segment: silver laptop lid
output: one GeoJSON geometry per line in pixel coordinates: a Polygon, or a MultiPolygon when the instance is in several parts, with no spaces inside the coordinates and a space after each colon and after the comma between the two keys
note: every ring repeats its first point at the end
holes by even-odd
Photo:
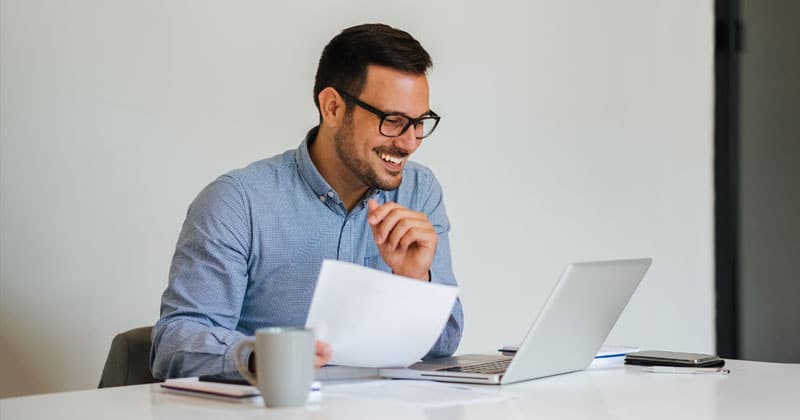
{"type": "Polygon", "coordinates": [[[585,369],[592,361],[596,353],[604,342],[651,264],[651,258],[575,263],[568,266],[531,327],[501,381],[503,384],[585,369]]]}

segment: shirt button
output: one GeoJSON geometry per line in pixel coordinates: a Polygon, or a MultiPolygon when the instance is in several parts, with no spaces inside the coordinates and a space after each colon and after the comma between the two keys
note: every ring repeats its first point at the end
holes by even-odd
{"type": "Polygon", "coordinates": [[[321,195],[320,194],[319,199],[324,202],[326,199],[327,198],[323,195],[321,195]]]}
{"type": "Polygon", "coordinates": [[[327,193],[328,197],[333,198],[334,196],[334,192],[332,191],[330,191],[327,193]]]}

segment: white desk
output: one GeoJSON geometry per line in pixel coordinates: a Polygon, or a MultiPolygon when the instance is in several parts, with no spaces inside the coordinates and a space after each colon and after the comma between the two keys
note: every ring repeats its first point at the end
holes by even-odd
{"type": "Polygon", "coordinates": [[[432,420],[481,419],[583,418],[602,419],[800,419],[800,364],[776,364],[729,360],[730,375],[686,375],[646,373],[635,367],[622,367],[590,370],[504,386],[479,386],[481,390],[513,394],[519,397],[503,401],[434,408],[392,401],[360,400],[325,395],[324,387],[321,402],[301,408],[285,409],[265,409],[259,397],[245,402],[221,401],[171,393],[160,388],[158,384],[41,395],[0,400],[0,420],[69,419],[152,419],[175,420],[267,418],[320,420],[325,419],[428,419],[432,420]]]}

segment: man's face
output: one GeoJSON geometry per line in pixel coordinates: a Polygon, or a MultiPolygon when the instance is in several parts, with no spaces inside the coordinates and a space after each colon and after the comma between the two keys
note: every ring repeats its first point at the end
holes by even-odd
{"type": "MultiPolygon", "coordinates": [[[[415,138],[413,126],[398,137],[386,137],[379,132],[380,117],[352,103],[350,112],[346,115],[344,125],[334,134],[334,141],[338,157],[353,177],[365,186],[385,190],[393,190],[399,187],[402,180],[402,169],[409,157],[419,146],[421,141],[415,138]]],[[[413,118],[419,117],[429,111],[429,90],[426,76],[409,74],[385,67],[369,65],[365,87],[357,97],[362,101],[387,113],[397,112],[413,118]]]]}

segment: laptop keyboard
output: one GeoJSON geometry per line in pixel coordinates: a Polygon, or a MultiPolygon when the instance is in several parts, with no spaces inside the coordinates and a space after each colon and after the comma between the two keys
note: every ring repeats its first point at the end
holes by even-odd
{"type": "Polygon", "coordinates": [[[505,372],[509,365],[512,359],[501,359],[503,360],[498,360],[463,366],[458,366],[442,369],[439,371],[461,372],[468,373],[491,374],[500,374],[505,372]]]}

